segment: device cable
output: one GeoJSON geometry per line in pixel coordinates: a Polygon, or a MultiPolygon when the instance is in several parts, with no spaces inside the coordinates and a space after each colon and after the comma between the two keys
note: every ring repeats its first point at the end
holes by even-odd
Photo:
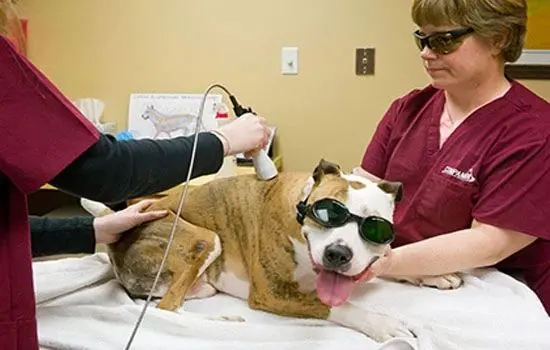
{"type": "Polygon", "coordinates": [[[152,298],[153,292],[155,289],[165,264],[173,240],[177,225],[178,218],[179,218],[186,199],[190,180],[194,164],[198,139],[200,122],[202,123],[204,108],[207,97],[211,90],[215,88],[219,88],[225,92],[230,98],[234,106],[235,112],[238,107],[240,111],[244,110],[236,101],[235,97],[231,94],[227,88],[219,84],[211,84],[206,90],[202,98],[197,117],[190,163],[183,191],[179,203],[176,215],[172,227],[167,245],[165,250],[164,255],[150,291],[129,339],[125,347],[125,350],[129,350],[132,343],[145,315],[148,306],[152,298]]]}

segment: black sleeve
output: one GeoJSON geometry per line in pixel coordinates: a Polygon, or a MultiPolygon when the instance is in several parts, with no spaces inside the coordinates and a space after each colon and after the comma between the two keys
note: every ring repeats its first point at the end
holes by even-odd
{"type": "Polygon", "coordinates": [[[93,217],[89,216],[62,218],[57,218],[30,216],[29,220],[31,235],[32,257],[39,257],[60,254],[73,254],[82,253],[91,254],[95,252],[95,238],[93,226],[93,217]]]}
{"type": "MultiPolygon", "coordinates": [[[[76,196],[107,203],[121,202],[130,198],[148,195],[163,191],[180,184],[185,181],[190,165],[194,135],[162,140],[145,139],[120,141],[109,135],[101,135],[97,143],[84,153],[53,179],[50,183],[61,190],[76,196]]],[[[192,178],[217,172],[223,163],[223,146],[220,140],[213,134],[206,132],[199,134],[192,178]]]]}

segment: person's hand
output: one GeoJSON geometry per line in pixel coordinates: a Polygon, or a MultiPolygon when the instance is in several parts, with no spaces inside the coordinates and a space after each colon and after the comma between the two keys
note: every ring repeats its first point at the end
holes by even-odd
{"type": "Polygon", "coordinates": [[[95,218],[93,222],[94,230],[96,239],[96,243],[102,243],[109,244],[118,241],[124,232],[143,223],[162,218],[168,214],[168,210],[142,212],[155,203],[155,200],[144,200],[130,206],[125,209],[108,215],[95,218]]]}
{"type": "Polygon", "coordinates": [[[353,175],[357,175],[365,178],[369,180],[374,182],[378,182],[382,180],[376,176],[373,175],[363,169],[364,168],[358,167],[356,167],[352,169],[352,173],[353,175]]]}
{"type": "Polygon", "coordinates": [[[230,123],[217,128],[214,133],[220,138],[224,146],[224,155],[234,155],[240,153],[244,153],[253,152],[265,147],[269,139],[269,130],[264,118],[247,112],[230,123]]]}
{"type": "Polygon", "coordinates": [[[384,253],[382,257],[381,257],[375,262],[372,265],[367,272],[363,275],[361,279],[357,280],[356,284],[357,283],[361,284],[369,281],[379,276],[383,276],[390,267],[393,261],[393,252],[391,248],[392,247],[388,247],[384,253]]]}

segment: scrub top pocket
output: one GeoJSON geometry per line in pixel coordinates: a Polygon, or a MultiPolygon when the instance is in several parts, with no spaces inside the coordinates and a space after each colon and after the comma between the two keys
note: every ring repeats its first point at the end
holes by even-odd
{"type": "Polygon", "coordinates": [[[417,214],[435,226],[440,227],[443,231],[438,234],[445,233],[470,227],[472,219],[471,215],[474,204],[474,197],[478,190],[477,183],[473,183],[462,181],[446,174],[437,173],[429,175],[418,192],[416,198],[417,205],[415,206],[417,214]]]}

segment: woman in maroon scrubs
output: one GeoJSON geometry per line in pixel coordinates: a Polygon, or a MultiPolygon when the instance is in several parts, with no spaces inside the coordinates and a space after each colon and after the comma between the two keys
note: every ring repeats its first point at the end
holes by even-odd
{"type": "Polygon", "coordinates": [[[515,62],[521,54],[526,29],[527,9],[525,0],[489,0],[445,1],[413,0],[412,16],[419,29],[414,35],[424,65],[432,81],[428,87],[414,91],[394,101],[382,119],[362,159],[362,169],[374,176],[403,182],[403,200],[397,206],[394,218],[398,237],[389,259],[381,260],[373,271],[374,275],[440,275],[478,267],[495,266],[506,271],[521,272],[526,282],[540,298],[546,309],[550,313],[550,200],[550,104],[504,74],[504,62],[515,62]]]}
{"type": "MultiPolygon", "coordinates": [[[[39,70],[21,55],[6,37],[6,18],[17,19],[10,0],[0,0],[0,234],[0,350],[38,350],[31,260],[31,252],[26,198],[29,193],[38,190],[46,181],[69,193],[103,202],[120,202],[132,197],[147,195],[167,189],[185,181],[189,167],[193,137],[182,137],[163,141],[139,140],[119,142],[113,138],[99,133],[39,70]]],[[[216,172],[221,166],[224,155],[245,152],[264,146],[268,139],[268,130],[262,118],[249,114],[219,129],[219,133],[201,133],[198,139],[197,156],[192,177],[216,172]]]]}

